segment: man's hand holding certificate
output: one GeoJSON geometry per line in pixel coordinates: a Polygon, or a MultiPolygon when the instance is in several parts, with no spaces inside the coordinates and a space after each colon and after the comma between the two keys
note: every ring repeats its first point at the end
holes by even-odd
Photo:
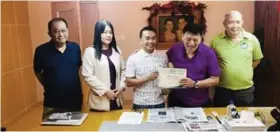
{"type": "Polygon", "coordinates": [[[179,87],[181,86],[180,81],[185,78],[186,78],[187,72],[187,70],[186,69],[174,68],[159,68],[159,77],[158,75],[159,83],[159,87],[164,88],[174,88],[179,87]]]}

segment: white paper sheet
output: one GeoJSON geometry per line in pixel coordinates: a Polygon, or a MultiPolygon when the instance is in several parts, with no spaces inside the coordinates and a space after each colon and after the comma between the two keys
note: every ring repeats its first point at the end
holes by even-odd
{"type": "Polygon", "coordinates": [[[246,123],[253,123],[254,121],[254,119],[255,117],[253,112],[249,111],[242,110],[241,113],[240,120],[246,123]]]}
{"type": "Polygon", "coordinates": [[[139,113],[140,112],[123,112],[118,121],[118,124],[141,124],[144,114],[143,112],[139,113]]]}

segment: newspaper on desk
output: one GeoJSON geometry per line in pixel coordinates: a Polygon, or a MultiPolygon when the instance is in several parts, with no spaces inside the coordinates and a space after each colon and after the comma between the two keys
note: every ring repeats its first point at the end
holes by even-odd
{"type": "Polygon", "coordinates": [[[182,123],[186,131],[204,131],[202,132],[207,131],[226,131],[221,124],[220,125],[217,121],[213,120],[209,120],[211,121],[194,121],[190,122],[182,123]]]}
{"type": "Polygon", "coordinates": [[[174,110],[171,106],[170,108],[160,108],[148,109],[148,115],[147,122],[156,123],[175,123],[177,122],[175,118],[174,110]]]}
{"type": "Polygon", "coordinates": [[[199,107],[200,108],[188,108],[174,107],[170,107],[168,108],[163,108],[149,109],[148,112],[148,117],[147,121],[153,123],[174,123],[178,122],[182,124],[183,128],[187,131],[225,131],[225,130],[221,124],[220,124],[215,120],[211,120],[209,121],[206,116],[203,109],[199,107]]]}
{"type": "Polygon", "coordinates": [[[174,111],[176,114],[174,115],[184,115],[182,116],[176,116],[178,121],[182,122],[183,126],[184,126],[185,130],[190,131],[225,131],[225,130],[221,124],[220,124],[215,120],[208,120],[204,111],[201,107],[197,108],[188,108],[174,107],[174,111]]]}
{"type": "Polygon", "coordinates": [[[198,121],[207,121],[206,115],[205,114],[202,108],[188,108],[174,107],[170,107],[168,108],[163,108],[149,109],[148,112],[148,122],[158,123],[177,122],[181,122],[198,121]]]}
{"type": "Polygon", "coordinates": [[[182,122],[199,121],[207,121],[207,117],[206,116],[203,109],[201,107],[197,108],[186,108],[178,107],[174,107],[174,111],[175,115],[177,121],[182,122]]]}
{"type": "Polygon", "coordinates": [[[44,119],[41,123],[43,125],[81,125],[87,117],[88,115],[87,113],[77,112],[59,112],[57,113],[52,113],[48,118],[44,119]]]}
{"type": "Polygon", "coordinates": [[[179,81],[186,77],[187,73],[187,70],[186,69],[174,68],[159,68],[158,73],[159,71],[159,77],[158,75],[159,83],[159,87],[164,88],[170,89],[171,88],[176,88],[180,86],[180,85],[179,81]]]}

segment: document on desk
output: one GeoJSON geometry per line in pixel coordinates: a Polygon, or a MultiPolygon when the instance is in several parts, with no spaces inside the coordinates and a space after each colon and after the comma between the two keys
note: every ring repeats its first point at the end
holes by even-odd
{"type": "Polygon", "coordinates": [[[171,106],[170,108],[160,108],[148,109],[148,117],[147,122],[156,123],[175,123],[177,122],[175,118],[174,110],[171,106]]]}
{"type": "Polygon", "coordinates": [[[158,75],[159,83],[159,87],[163,88],[167,88],[168,89],[180,87],[180,85],[179,81],[184,78],[186,77],[187,73],[187,69],[173,68],[159,68],[159,77],[158,75]]]}
{"type": "Polygon", "coordinates": [[[117,124],[141,124],[144,114],[144,112],[138,113],[140,112],[123,112],[119,119],[117,124]]]}
{"type": "Polygon", "coordinates": [[[52,113],[48,118],[44,119],[41,123],[43,125],[80,125],[84,122],[88,115],[88,113],[76,112],[64,112],[62,113],[52,113]]]}
{"type": "Polygon", "coordinates": [[[201,107],[197,108],[186,108],[178,107],[174,107],[174,111],[175,115],[177,121],[184,122],[201,121],[207,121],[207,118],[205,114],[203,109],[201,107]]]}
{"type": "Polygon", "coordinates": [[[212,121],[195,121],[183,123],[181,124],[184,126],[185,130],[190,131],[213,131],[222,132],[226,131],[224,127],[223,129],[223,126],[216,121],[214,120],[210,120],[212,121]]]}

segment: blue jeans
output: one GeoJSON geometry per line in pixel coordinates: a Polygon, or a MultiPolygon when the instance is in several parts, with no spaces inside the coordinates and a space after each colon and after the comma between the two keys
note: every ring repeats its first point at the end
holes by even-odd
{"type": "Polygon", "coordinates": [[[133,109],[141,109],[148,108],[146,109],[159,108],[165,108],[165,104],[163,103],[155,105],[141,105],[133,104],[133,109]]]}

